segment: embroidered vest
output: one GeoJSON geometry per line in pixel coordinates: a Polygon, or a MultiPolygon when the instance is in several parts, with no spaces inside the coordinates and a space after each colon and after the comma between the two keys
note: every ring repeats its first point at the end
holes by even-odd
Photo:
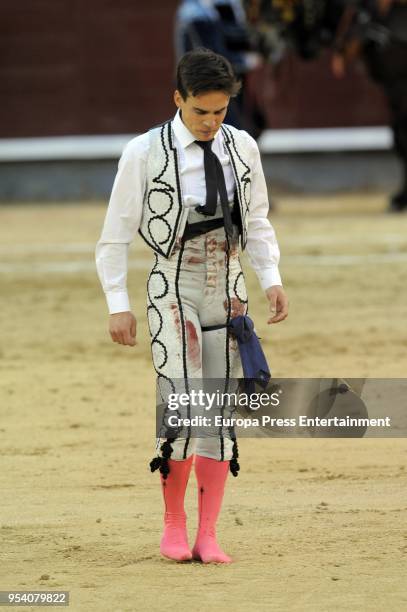
{"type": "MultiPolygon", "coordinates": [[[[150,129],[150,145],[147,163],[147,181],[139,233],[148,245],[157,253],[168,259],[171,255],[175,241],[180,231],[185,225],[188,214],[188,209],[182,203],[181,185],[176,147],[170,120],[157,128],[150,129]]],[[[229,125],[222,125],[221,128],[233,171],[242,225],[242,232],[240,236],[242,250],[246,248],[247,238],[248,217],[250,206],[251,180],[251,168],[245,150],[247,145],[239,130],[229,125]]]]}

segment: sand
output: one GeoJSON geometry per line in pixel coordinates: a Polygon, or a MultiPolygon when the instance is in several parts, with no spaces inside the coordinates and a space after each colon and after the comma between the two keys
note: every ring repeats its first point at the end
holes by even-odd
{"type": "MultiPolygon", "coordinates": [[[[406,474],[407,446],[404,439],[241,439],[241,472],[237,479],[230,476],[218,529],[220,542],[235,561],[230,566],[174,563],[161,557],[158,550],[163,510],[157,472],[151,475],[147,465],[154,453],[154,381],[145,311],[145,285],[151,256],[139,238],[132,247],[128,289],[138,322],[138,345],[133,348],[114,345],[107,334],[107,311],[93,264],[93,250],[104,217],[105,203],[4,206],[0,212],[1,274],[2,278],[0,363],[1,545],[0,590],[69,590],[71,611],[200,610],[230,610],[373,611],[406,609],[407,511],[406,474]]],[[[290,316],[284,323],[268,327],[266,301],[251,269],[245,265],[250,310],[276,377],[406,377],[407,216],[386,215],[384,195],[355,194],[331,198],[277,196],[272,217],[282,252],[281,270],[290,301],[290,316]]],[[[186,500],[191,541],[196,527],[196,484],[192,476],[186,500]]]]}

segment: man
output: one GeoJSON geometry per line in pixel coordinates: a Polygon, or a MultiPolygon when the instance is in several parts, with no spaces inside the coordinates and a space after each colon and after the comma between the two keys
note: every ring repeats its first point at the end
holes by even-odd
{"type": "MultiPolygon", "coordinates": [[[[120,160],[102,234],[96,250],[98,273],[107,298],[110,314],[109,329],[113,342],[133,346],[136,338],[136,320],[131,311],[126,290],[127,249],[137,230],[154,252],[155,262],[148,280],[147,309],[153,359],[159,386],[174,389],[181,379],[188,390],[192,380],[221,378],[227,381],[242,371],[236,340],[231,334],[229,324],[234,317],[247,314],[247,294],[238,255],[238,240],[246,251],[269,301],[271,314],[268,323],[277,323],[287,317],[288,303],[278,272],[279,251],[274,232],[267,218],[268,207],[267,190],[256,143],[246,132],[222,124],[231,97],[237,94],[239,87],[230,64],[224,57],[206,49],[200,49],[184,54],[177,67],[177,87],[173,99],[179,110],[173,119],[132,140],[126,147],[120,160]]],[[[237,476],[237,442],[221,428],[208,437],[194,439],[167,434],[159,441],[161,453],[150,463],[152,471],[159,468],[165,505],[164,528],[160,549],[164,556],[179,561],[194,558],[206,563],[232,561],[217,545],[215,528],[220,509],[229,468],[237,476]],[[196,475],[198,483],[199,527],[194,547],[190,550],[187,539],[184,498],[194,453],[196,475]]]]}

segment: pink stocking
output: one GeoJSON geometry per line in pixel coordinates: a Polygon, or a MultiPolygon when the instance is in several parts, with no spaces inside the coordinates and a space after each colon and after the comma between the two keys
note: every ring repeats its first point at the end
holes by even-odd
{"type": "Polygon", "coordinates": [[[160,545],[160,552],[167,557],[179,561],[190,560],[192,556],[188,543],[186,527],[186,515],[184,509],[184,501],[186,488],[192,464],[193,454],[188,459],[179,461],[168,459],[168,463],[170,471],[165,481],[161,474],[160,476],[165,506],[164,525],[164,530],[160,545]]]}
{"type": "Polygon", "coordinates": [[[221,461],[201,456],[195,456],[195,469],[198,485],[199,523],[198,531],[192,553],[194,559],[199,559],[205,563],[229,563],[233,560],[221,550],[216,541],[216,522],[221,508],[224,492],[225,484],[229,469],[229,461],[221,461]]]}

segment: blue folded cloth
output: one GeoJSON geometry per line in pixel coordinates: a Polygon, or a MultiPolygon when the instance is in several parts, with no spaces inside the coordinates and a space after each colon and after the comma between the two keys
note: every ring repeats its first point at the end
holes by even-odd
{"type": "Polygon", "coordinates": [[[250,394],[254,392],[255,388],[255,382],[262,386],[260,387],[266,388],[270,380],[271,375],[266,358],[262,349],[258,338],[254,330],[254,324],[250,317],[246,315],[241,315],[232,319],[228,325],[233,335],[237,338],[241,359],[245,381],[246,392],[250,394]]]}

